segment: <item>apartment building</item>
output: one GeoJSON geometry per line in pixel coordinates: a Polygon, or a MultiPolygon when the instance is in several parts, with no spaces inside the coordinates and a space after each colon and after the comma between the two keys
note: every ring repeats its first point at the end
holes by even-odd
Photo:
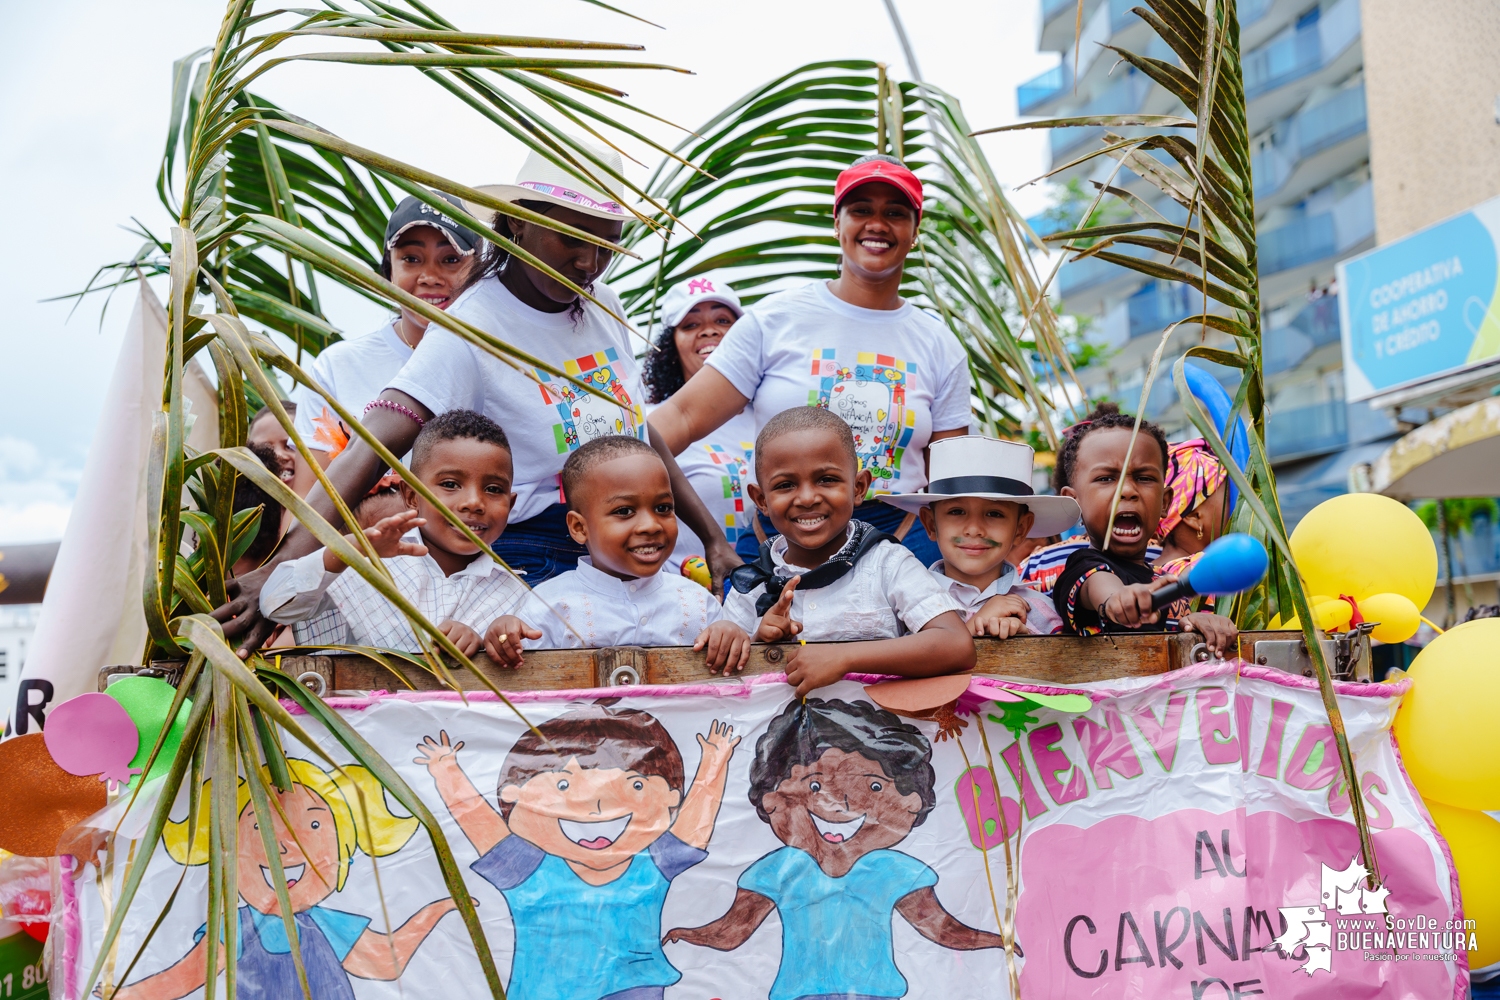
{"type": "MultiPolygon", "coordinates": [[[[1242,0],[1239,7],[1242,60],[1252,147],[1264,316],[1264,348],[1268,398],[1267,450],[1277,472],[1284,512],[1292,524],[1320,501],[1345,491],[1350,465],[1372,460],[1401,429],[1390,414],[1344,398],[1336,264],[1375,245],[1376,229],[1362,39],[1361,0],[1242,0]]],[[[1017,88],[1020,114],[1041,117],[1135,113],[1191,115],[1180,102],[1100,46],[1107,43],[1175,62],[1176,58],[1132,10],[1139,0],[1085,0],[1075,62],[1076,0],[1039,0],[1043,7],[1039,47],[1059,53],[1060,65],[1017,88]]],[[[1090,319],[1092,337],[1111,348],[1110,358],[1079,373],[1092,396],[1110,396],[1133,410],[1142,392],[1147,365],[1165,327],[1202,307],[1184,290],[1108,263],[1088,260],[1062,266],[1055,285],[1065,311],[1090,319]]],[[[1173,336],[1146,407],[1147,415],[1177,433],[1188,429],[1171,386],[1170,363],[1204,336],[1198,327],[1181,327],[1173,336]]],[[[1104,128],[1054,129],[1049,134],[1053,168],[1064,166],[1098,145],[1104,128]]],[[[1175,222],[1185,212],[1126,170],[1115,179],[1175,222]]],[[[1101,159],[1063,170],[1057,179],[1105,179],[1115,162],[1101,159]]],[[[1237,382],[1231,369],[1214,371],[1229,386],[1237,382]]],[[[1210,333],[1205,342],[1228,347],[1225,338],[1210,333]]]]}

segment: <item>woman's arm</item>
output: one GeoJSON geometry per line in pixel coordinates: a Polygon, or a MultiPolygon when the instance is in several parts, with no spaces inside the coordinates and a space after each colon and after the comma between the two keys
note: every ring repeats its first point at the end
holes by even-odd
{"type": "Polygon", "coordinates": [[[967,926],[948,913],[942,905],[931,885],[906,894],[896,905],[897,911],[922,935],[940,946],[955,950],[974,950],[1003,947],[1003,940],[999,935],[967,926]]]}
{"type": "Polygon", "coordinates": [[[718,920],[696,928],[674,928],[665,934],[662,944],[682,942],[708,947],[722,951],[734,950],[748,939],[774,908],[774,903],[766,897],[753,891],[740,888],[729,911],[718,920]]]}
{"type": "MultiPolygon", "coordinates": [[[[271,558],[258,569],[229,581],[227,589],[230,600],[213,612],[214,618],[223,624],[226,638],[239,638],[239,656],[245,659],[269,637],[277,624],[259,614],[259,592],[277,564],[316,551],[320,544],[310,532],[298,522],[282,541],[271,558]]],[[[345,503],[351,506],[364,496],[380,477],[385,467],[378,454],[358,436],[327,468],[328,479],[345,503]]],[[[391,409],[381,407],[370,410],[361,418],[365,428],[394,454],[400,456],[408,453],[421,426],[405,415],[391,409]]],[[[319,483],[306,498],[309,504],[330,523],[338,524],[339,520],[332,502],[319,483]]],[[[386,389],[379,398],[396,402],[418,414],[425,422],[433,414],[414,398],[395,389],[386,389]]]]}
{"type": "Polygon", "coordinates": [[[674,457],[696,441],[703,439],[741,411],[749,402],[724,375],[711,367],[705,366],[671,397],[653,411],[648,422],[674,457]]]}
{"type": "Polygon", "coordinates": [[[367,928],[361,935],[342,963],[347,972],[362,979],[390,981],[400,977],[413,954],[442,917],[456,908],[455,900],[447,898],[426,905],[389,936],[367,928]]]}
{"type": "Polygon", "coordinates": [[[725,538],[723,531],[676,462],[673,451],[667,447],[665,439],[648,423],[648,432],[651,444],[661,457],[668,471],[677,513],[705,545],[705,560],[711,572],[711,592],[717,596],[722,593],[724,577],[744,562],[725,538]]]}
{"type": "Polygon", "coordinates": [[[788,655],[787,681],[796,686],[796,696],[801,697],[816,689],[838,681],[847,673],[858,671],[910,677],[928,677],[971,671],[975,663],[974,643],[966,625],[956,611],[946,611],[930,621],[916,634],[881,640],[840,643],[817,643],[790,648],[788,655]]]}

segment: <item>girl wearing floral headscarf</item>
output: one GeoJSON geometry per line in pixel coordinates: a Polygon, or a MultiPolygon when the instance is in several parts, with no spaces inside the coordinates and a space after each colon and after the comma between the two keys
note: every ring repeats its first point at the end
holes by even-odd
{"type": "MultiPolygon", "coordinates": [[[[1197,560],[1204,549],[1221,535],[1226,514],[1225,504],[1227,491],[1223,489],[1228,474],[1203,438],[1196,438],[1171,445],[1169,449],[1166,486],[1170,488],[1170,502],[1157,530],[1163,552],[1154,565],[1159,574],[1185,574],[1197,560]]],[[[1211,606],[1211,598],[1207,598],[1204,605],[1211,606]]]]}

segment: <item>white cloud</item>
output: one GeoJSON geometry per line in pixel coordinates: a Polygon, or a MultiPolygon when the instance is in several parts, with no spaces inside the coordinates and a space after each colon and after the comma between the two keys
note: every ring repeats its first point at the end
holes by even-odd
{"type": "Polygon", "coordinates": [[[48,541],[60,539],[66,524],[81,473],[81,464],[44,454],[33,442],[9,436],[0,436],[0,542],[48,541]]]}

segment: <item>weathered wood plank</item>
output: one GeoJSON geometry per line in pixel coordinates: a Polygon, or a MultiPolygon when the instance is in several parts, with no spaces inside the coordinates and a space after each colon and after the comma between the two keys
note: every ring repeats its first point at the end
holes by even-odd
{"type": "MultiPolygon", "coordinates": [[[[1091,637],[1020,636],[1005,640],[979,639],[976,673],[1058,684],[1065,684],[1163,673],[1188,663],[1197,636],[1147,634],[1091,637]]],[[[687,647],[614,647],[596,650],[540,650],[526,653],[524,666],[517,670],[502,669],[482,655],[475,657],[476,666],[501,690],[541,690],[611,686],[632,683],[662,684],[699,683],[723,678],[708,673],[703,655],[687,647]]],[[[327,691],[395,690],[406,686],[376,661],[358,655],[284,656],[281,668],[296,676],[317,675],[327,691]]],[[[758,674],[785,670],[786,645],[756,645],[745,673],[758,674]]],[[[412,689],[441,689],[443,683],[429,671],[395,660],[412,689]]],[[[485,687],[472,673],[451,666],[462,690],[481,690],[485,687]]],[[[1244,633],[1241,646],[1250,657],[1257,639],[1287,638],[1289,633],[1244,633]]]]}

